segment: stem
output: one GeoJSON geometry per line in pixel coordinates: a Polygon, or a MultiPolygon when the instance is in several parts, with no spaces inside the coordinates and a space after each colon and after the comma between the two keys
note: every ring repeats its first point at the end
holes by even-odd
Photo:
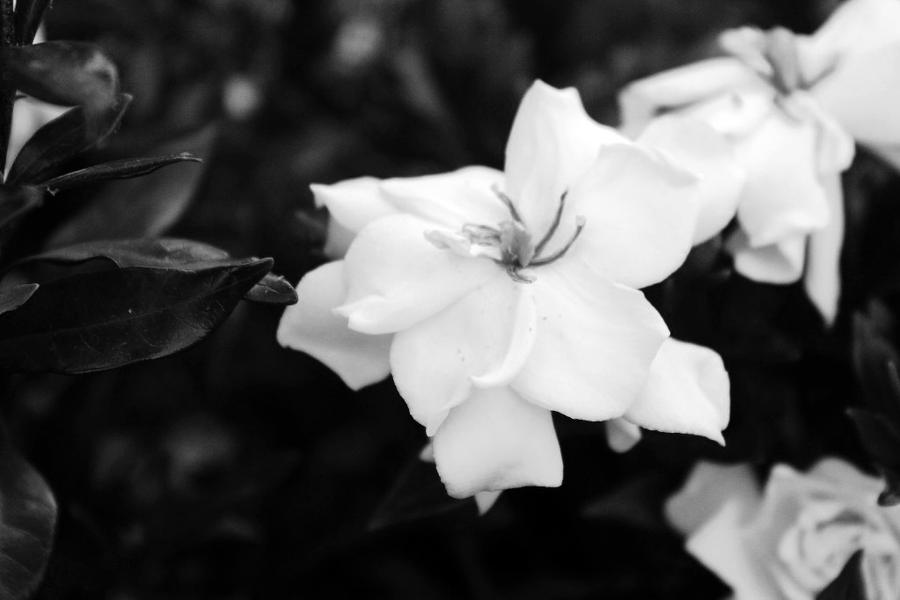
{"type": "Polygon", "coordinates": [[[13,8],[13,0],[0,0],[0,60],[0,100],[0,172],[5,173],[5,166],[12,121],[12,116],[16,90],[11,80],[9,71],[5,64],[5,50],[15,44],[15,20],[13,8]]]}

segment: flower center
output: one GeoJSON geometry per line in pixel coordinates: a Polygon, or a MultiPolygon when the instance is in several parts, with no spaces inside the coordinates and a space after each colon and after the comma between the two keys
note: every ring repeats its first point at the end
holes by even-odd
{"type": "Polygon", "coordinates": [[[535,245],[513,202],[505,193],[495,186],[491,189],[509,211],[510,219],[501,222],[495,227],[478,224],[465,224],[460,231],[452,234],[436,230],[426,231],[425,236],[428,241],[440,249],[446,249],[463,256],[476,257],[487,257],[505,268],[510,277],[519,282],[532,282],[533,278],[521,272],[522,269],[550,264],[565,255],[581,233],[585,225],[585,219],[578,215],[575,220],[575,231],[565,244],[553,252],[545,252],[546,247],[558,229],[565,206],[567,192],[561,194],[554,218],[548,229],[535,245]]]}

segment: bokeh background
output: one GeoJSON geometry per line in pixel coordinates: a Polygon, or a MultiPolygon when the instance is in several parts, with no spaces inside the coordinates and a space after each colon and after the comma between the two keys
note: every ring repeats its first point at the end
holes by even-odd
{"type": "MultiPolygon", "coordinates": [[[[432,468],[416,458],[427,440],[389,381],[354,394],[318,362],[274,342],[280,307],[243,304],[209,340],[179,355],[106,373],[75,377],[21,377],[3,408],[17,443],[52,486],[61,507],[56,546],[38,599],[225,598],[608,598],[719,598],[727,588],[691,558],[660,516],[660,505],[698,457],[750,461],[761,470],[779,460],[802,466],[827,452],[867,464],[842,409],[858,395],[849,362],[849,314],[877,292],[890,298],[900,277],[880,258],[895,251],[897,180],[877,160],[862,153],[848,178],[847,291],[837,329],[826,333],[798,287],[761,286],[732,275],[715,242],[698,249],[675,279],[648,292],[678,336],[720,349],[733,377],[735,413],[724,450],[701,438],[651,435],[628,455],[616,455],[606,446],[603,425],[556,419],[566,463],[566,481],[560,490],[526,489],[505,493],[486,516],[478,518],[474,503],[447,499],[432,468]]],[[[579,89],[589,113],[604,124],[616,125],[616,90],[633,79],[713,54],[719,30],[746,24],[811,32],[837,4],[832,0],[163,0],[55,0],[46,24],[47,38],[95,41],[117,61],[125,90],[136,97],[120,131],[100,153],[136,155],[144,147],[194,151],[207,159],[198,177],[157,173],[172,180],[171,204],[164,213],[169,234],[207,241],[239,255],[273,256],[277,271],[293,281],[322,262],[325,216],[314,208],[308,185],[362,175],[395,176],[440,172],[475,163],[502,167],[505,141],[520,97],[535,78],[579,89]]]]}

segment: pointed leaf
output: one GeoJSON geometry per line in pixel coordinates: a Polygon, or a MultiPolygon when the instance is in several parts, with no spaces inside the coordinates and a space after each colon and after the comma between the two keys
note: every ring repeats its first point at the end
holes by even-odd
{"type": "Polygon", "coordinates": [[[837,578],[816,596],[816,600],[866,600],[867,594],[861,566],[863,554],[863,550],[858,550],[848,560],[837,578]]]}
{"type": "Polygon", "coordinates": [[[15,11],[15,21],[16,39],[19,45],[31,44],[36,34],[44,15],[52,0],[18,0],[15,11]]]}
{"type": "MultiPolygon", "coordinates": [[[[175,223],[188,207],[205,171],[205,165],[187,164],[173,164],[166,169],[143,177],[111,182],[104,186],[91,203],[87,205],[53,233],[47,243],[47,247],[57,247],[91,240],[151,237],[159,235],[175,223]]],[[[185,151],[195,155],[208,156],[215,134],[214,128],[208,127],[189,136],[170,141],[154,150],[162,155],[179,153],[185,151]]]]}
{"type": "Polygon", "coordinates": [[[124,179],[146,175],[164,167],[179,162],[203,162],[200,158],[188,153],[155,157],[126,159],[107,162],[54,177],[40,184],[54,194],[62,190],[82,185],[113,179],[124,179]]]}
{"type": "Polygon", "coordinates": [[[273,261],[269,259],[246,259],[190,271],[154,268],[127,268],[81,273],[42,284],[25,304],[14,312],[0,315],[0,366],[15,371],[39,372],[46,371],[73,374],[110,369],[139,361],[163,357],[188,347],[201,340],[224,320],[244,294],[270,270],[273,261]]]}
{"type": "Polygon", "coordinates": [[[101,48],[91,43],[71,41],[53,41],[31,45],[5,47],[3,53],[3,63],[16,87],[24,93],[49,103],[65,106],[83,105],[94,112],[104,109],[113,103],[119,90],[119,73],[112,61],[101,48]]]}
{"type": "Polygon", "coordinates": [[[26,302],[38,288],[39,284],[33,283],[17,285],[6,288],[0,289],[0,314],[14,310],[26,302]]]}
{"type": "Polygon", "coordinates": [[[44,479],[12,446],[5,431],[0,431],[0,531],[0,597],[12,600],[25,600],[31,597],[41,580],[51,551],[57,515],[57,506],[52,493],[44,479]]]}
{"type": "Polygon", "coordinates": [[[95,114],[89,114],[84,107],[77,107],[72,109],[40,128],[20,151],[10,169],[6,183],[32,183],[44,181],[56,175],[63,164],[100,143],[116,129],[131,100],[131,96],[127,94],[119,94],[112,105],[95,114]]]}
{"type": "MultiPolygon", "coordinates": [[[[75,264],[97,259],[106,259],[119,268],[136,267],[147,267],[192,270],[233,260],[227,252],[213,246],[192,240],[172,238],[105,240],[84,243],[67,246],[24,258],[13,266],[20,266],[41,261],[65,264],[75,264]]],[[[269,272],[259,283],[255,284],[245,296],[246,300],[264,303],[285,305],[297,303],[296,290],[282,277],[269,272]]]]}

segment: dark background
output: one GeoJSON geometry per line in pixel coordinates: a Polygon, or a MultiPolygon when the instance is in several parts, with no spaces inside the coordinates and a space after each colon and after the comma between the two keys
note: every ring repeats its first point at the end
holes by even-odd
{"type": "MultiPolygon", "coordinates": [[[[732,377],[734,414],[724,450],[701,438],[650,434],[633,452],[617,456],[606,447],[603,425],[556,419],[567,468],[563,488],[511,490],[481,519],[471,503],[447,499],[431,467],[415,459],[426,438],[388,381],[354,394],[318,362],[274,342],[280,307],[242,304],[222,328],[197,347],[173,357],[91,376],[18,378],[4,410],[17,443],[50,484],[61,506],[56,546],[38,599],[225,598],[719,598],[727,589],[682,550],[682,542],[662,521],[658,508],[698,457],[750,461],[762,471],[778,460],[804,467],[825,453],[840,454],[868,468],[843,409],[858,398],[849,359],[850,315],[874,296],[891,299],[898,276],[883,257],[894,256],[895,176],[863,151],[848,178],[849,231],[844,266],[847,285],[839,324],[827,333],[798,286],[755,285],[733,274],[714,240],[698,250],[671,281],[648,291],[677,336],[713,346],[723,354],[732,377]]],[[[595,119],[616,125],[616,91],[630,80],[710,55],[719,30],[745,24],[810,32],[830,13],[835,1],[714,0],[159,0],[56,0],[47,20],[48,38],[95,40],[115,59],[134,104],[107,152],[116,154],[168,142],[173,150],[193,149],[208,159],[197,192],[172,208],[181,217],[168,233],[209,242],[239,255],[274,256],[277,271],[294,281],[321,262],[325,216],[313,208],[308,185],[362,175],[393,176],[447,171],[473,162],[501,168],[506,137],[520,97],[535,77],[560,87],[575,85],[595,119]]]]}

